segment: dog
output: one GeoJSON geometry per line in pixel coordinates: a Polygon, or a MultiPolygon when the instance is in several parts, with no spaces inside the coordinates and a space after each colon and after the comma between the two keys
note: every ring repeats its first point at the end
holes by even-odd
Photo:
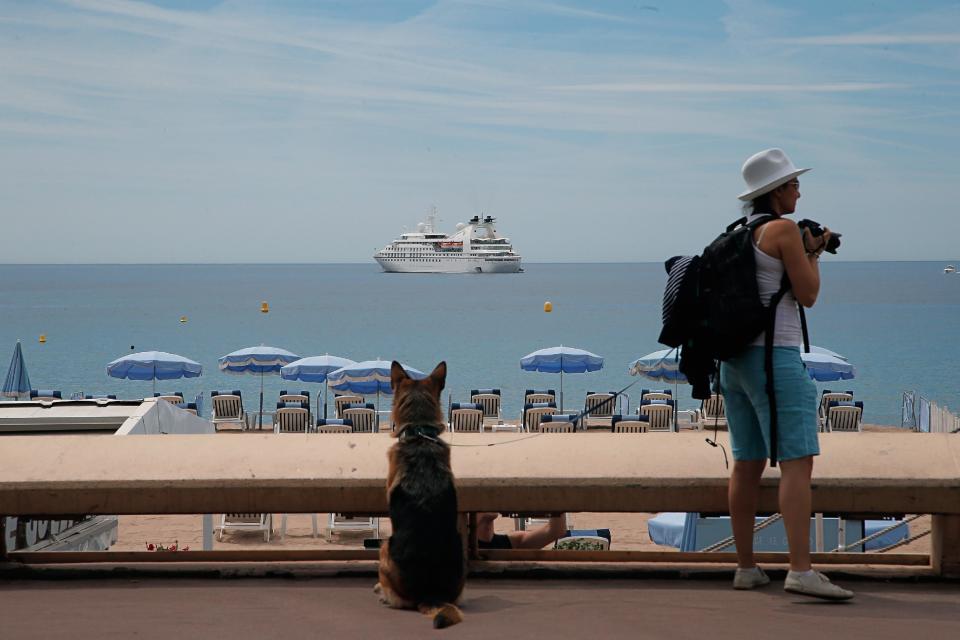
{"type": "Polygon", "coordinates": [[[446,362],[440,362],[427,378],[420,380],[411,379],[395,360],[391,367],[391,384],[394,395],[393,410],[394,437],[398,440],[388,452],[387,496],[393,534],[381,547],[379,559],[379,581],[375,588],[382,603],[393,608],[415,609],[432,618],[434,628],[443,628],[462,622],[462,614],[456,603],[463,590],[466,573],[466,556],[463,539],[458,529],[457,495],[450,463],[450,447],[438,437],[445,427],[440,400],[446,377],[446,362]]]}

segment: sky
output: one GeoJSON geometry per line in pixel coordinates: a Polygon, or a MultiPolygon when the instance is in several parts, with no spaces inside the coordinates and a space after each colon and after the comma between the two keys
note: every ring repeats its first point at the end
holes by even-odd
{"type": "Polygon", "coordinates": [[[741,165],[748,156],[767,147],[782,147],[805,173],[796,217],[813,219],[844,235],[837,260],[960,260],[960,214],[952,197],[960,182],[960,2],[913,0],[775,2],[746,0],[688,2],[536,0],[339,1],[69,0],[60,2],[0,1],[0,263],[369,262],[373,254],[436,206],[443,231],[477,214],[491,215],[527,262],[653,261],[697,252],[740,214],[741,165]]]}

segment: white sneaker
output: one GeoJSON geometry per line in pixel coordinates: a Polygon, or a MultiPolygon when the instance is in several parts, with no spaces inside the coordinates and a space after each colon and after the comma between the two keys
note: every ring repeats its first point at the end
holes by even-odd
{"type": "Polygon", "coordinates": [[[791,593],[838,601],[854,598],[854,592],[840,587],[834,584],[823,574],[815,571],[810,574],[805,575],[799,572],[789,571],[784,584],[784,590],[791,593]]]}
{"type": "Polygon", "coordinates": [[[739,590],[748,590],[767,585],[771,582],[769,578],[760,567],[754,567],[749,569],[737,568],[733,582],[733,588],[739,590]]]}

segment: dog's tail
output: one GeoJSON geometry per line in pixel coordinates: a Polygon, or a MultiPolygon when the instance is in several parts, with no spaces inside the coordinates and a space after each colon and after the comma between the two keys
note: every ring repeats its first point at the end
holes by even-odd
{"type": "Polygon", "coordinates": [[[420,603],[417,608],[419,612],[433,619],[433,628],[442,629],[456,624],[463,621],[463,616],[459,608],[455,605],[451,603],[431,604],[420,603]]]}

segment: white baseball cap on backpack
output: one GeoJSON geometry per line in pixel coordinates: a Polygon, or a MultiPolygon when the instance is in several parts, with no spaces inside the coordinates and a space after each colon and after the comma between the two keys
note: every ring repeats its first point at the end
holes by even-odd
{"type": "Polygon", "coordinates": [[[749,201],[782,185],[794,178],[810,170],[809,168],[797,169],[783,150],[778,148],[771,148],[755,154],[746,160],[742,168],[743,177],[748,189],[737,197],[741,200],[749,201]]]}

